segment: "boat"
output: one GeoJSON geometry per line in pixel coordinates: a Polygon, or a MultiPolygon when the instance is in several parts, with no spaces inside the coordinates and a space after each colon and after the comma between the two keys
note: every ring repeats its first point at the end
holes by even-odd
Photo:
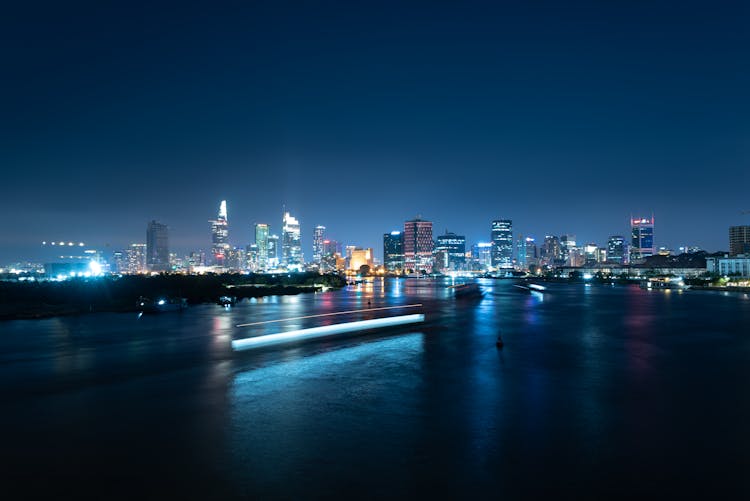
{"type": "Polygon", "coordinates": [[[526,292],[536,292],[541,293],[545,292],[547,288],[541,285],[531,283],[527,285],[514,284],[512,285],[521,291],[526,292]]]}
{"type": "Polygon", "coordinates": [[[654,289],[685,290],[689,289],[691,285],[686,285],[682,277],[653,277],[640,282],[640,288],[650,290],[654,289]]]}
{"type": "Polygon", "coordinates": [[[456,299],[471,298],[475,298],[482,297],[484,293],[481,289],[478,283],[473,282],[467,283],[454,285],[449,287],[453,291],[453,295],[456,299]]]}
{"type": "Polygon", "coordinates": [[[160,313],[176,311],[180,311],[187,308],[187,299],[178,297],[164,297],[153,299],[141,296],[135,305],[140,309],[142,313],[160,313]]]}
{"type": "Polygon", "coordinates": [[[231,296],[223,295],[225,296],[220,296],[217,301],[217,305],[218,304],[222,306],[231,306],[235,304],[236,304],[237,299],[235,296],[231,296]]]}

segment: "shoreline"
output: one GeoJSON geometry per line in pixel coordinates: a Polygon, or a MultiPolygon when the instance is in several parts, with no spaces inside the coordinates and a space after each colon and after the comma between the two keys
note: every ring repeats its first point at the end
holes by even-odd
{"type": "Polygon", "coordinates": [[[238,300],[262,297],[294,295],[344,287],[345,281],[340,276],[305,273],[296,275],[268,277],[231,275],[197,276],[163,275],[152,277],[139,276],[107,277],[97,279],[73,280],[63,282],[33,283],[0,282],[0,321],[47,319],[52,317],[83,315],[93,313],[125,313],[142,311],[136,304],[139,297],[160,298],[184,298],[189,305],[216,303],[221,296],[231,296],[238,300]]]}

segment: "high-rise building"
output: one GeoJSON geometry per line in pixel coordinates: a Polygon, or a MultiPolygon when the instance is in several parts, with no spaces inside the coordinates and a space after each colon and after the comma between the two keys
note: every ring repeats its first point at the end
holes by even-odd
{"type": "Polygon", "coordinates": [[[146,242],[147,266],[150,271],[168,271],[170,268],[169,255],[168,229],[166,225],[157,222],[154,220],[147,225],[146,242]]]}
{"type": "Polygon", "coordinates": [[[127,251],[127,267],[128,273],[133,274],[144,273],[146,270],[146,244],[131,244],[127,251]]]}
{"type": "Polygon", "coordinates": [[[516,266],[520,269],[527,269],[526,256],[526,245],[525,238],[521,235],[516,236],[515,251],[515,256],[516,266]]]}
{"type": "Polygon", "coordinates": [[[326,227],[321,225],[315,226],[313,237],[313,262],[319,264],[320,264],[323,254],[323,243],[325,239],[324,236],[326,227]]]}
{"type": "Polygon", "coordinates": [[[259,247],[257,243],[247,245],[245,250],[246,268],[252,272],[256,272],[260,270],[260,266],[259,247]]]}
{"type": "Polygon", "coordinates": [[[127,256],[125,252],[119,250],[113,252],[112,257],[112,271],[118,273],[128,273],[128,265],[127,256]]]}
{"type": "Polygon", "coordinates": [[[491,231],[492,253],[492,266],[501,269],[513,269],[513,243],[512,220],[506,219],[492,221],[491,231]]]}
{"type": "Polygon", "coordinates": [[[323,241],[323,254],[324,256],[328,255],[332,256],[337,254],[340,255],[342,254],[342,244],[335,240],[327,239],[323,241]]]}
{"type": "Polygon", "coordinates": [[[631,218],[631,236],[630,261],[638,260],[647,257],[655,255],[656,251],[654,243],[654,219],[653,216],[650,218],[631,218]]]}
{"type": "Polygon", "coordinates": [[[750,226],[744,225],[746,226],[732,226],[729,230],[729,249],[731,257],[741,254],[746,254],[750,255],[750,226]]]}
{"type": "Polygon", "coordinates": [[[492,257],[491,259],[492,251],[492,243],[488,242],[479,242],[471,246],[471,254],[473,263],[472,266],[475,271],[486,271],[491,267],[492,257]]]}
{"type": "Polygon", "coordinates": [[[269,235],[268,240],[268,269],[274,269],[279,267],[280,263],[279,255],[280,243],[280,239],[278,235],[269,235]]]}
{"type": "Polygon", "coordinates": [[[327,272],[335,270],[337,267],[337,258],[340,257],[341,246],[337,241],[326,239],[322,243],[322,254],[319,267],[321,272],[327,272]]]}
{"type": "Polygon", "coordinates": [[[269,225],[264,223],[257,223],[255,226],[255,244],[257,248],[256,251],[256,270],[264,270],[268,269],[269,257],[269,225]]]}
{"type": "Polygon", "coordinates": [[[384,265],[387,271],[401,271],[404,267],[403,236],[403,233],[399,231],[391,231],[393,232],[383,234],[384,256],[384,265]]]}
{"type": "Polygon", "coordinates": [[[212,245],[212,259],[213,263],[221,267],[226,266],[226,257],[231,247],[229,244],[229,233],[228,224],[227,205],[226,200],[222,200],[220,206],[217,219],[209,221],[211,223],[212,245]]]}
{"type": "Polygon", "coordinates": [[[205,266],[206,262],[206,257],[205,252],[201,250],[191,251],[187,258],[187,264],[189,268],[192,268],[205,266]]]}
{"type": "Polygon", "coordinates": [[[536,266],[538,263],[538,256],[536,243],[534,238],[526,237],[525,240],[525,253],[526,251],[525,259],[525,263],[527,268],[533,265],[536,266]]]}
{"type": "Polygon", "coordinates": [[[560,249],[560,260],[563,262],[568,263],[570,259],[570,255],[572,250],[576,247],[576,236],[571,234],[564,234],[559,237],[560,249]]]}
{"type": "Polygon", "coordinates": [[[607,258],[609,262],[620,264],[625,264],[625,240],[623,236],[617,235],[609,236],[607,247],[607,258]]]}
{"type": "Polygon", "coordinates": [[[424,220],[418,217],[412,220],[405,221],[403,243],[405,269],[431,272],[433,264],[432,257],[433,246],[432,229],[432,222],[424,220]]]}
{"type": "Polygon", "coordinates": [[[466,243],[465,237],[446,231],[446,233],[437,237],[437,241],[435,247],[435,251],[444,253],[443,262],[435,262],[438,269],[443,269],[458,270],[463,269],[465,265],[466,243]]]}
{"type": "Polygon", "coordinates": [[[589,265],[597,262],[599,253],[598,250],[598,246],[594,243],[589,243],[584,246],[584,252],[585,264],[589,265]]]}
{"type": "Polygon", "coordinates": [[[301,234],[299,221],[288,212],[284,212],[282,223],[282,249],[281,264],[288,269],[301,270],[303,266],[303,255],[301,245],[301,234]]]}

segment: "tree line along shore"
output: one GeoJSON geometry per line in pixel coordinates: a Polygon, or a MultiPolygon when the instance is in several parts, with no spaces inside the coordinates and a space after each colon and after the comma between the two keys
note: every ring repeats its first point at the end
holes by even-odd
{"type": "Polygon", "coordinates": [[[335,274],[299,273],[273,275],[259,274],[244,275],[236,274],[183,275],[175,274],[164,274],[153,276],[135,275],[109,276],[93,278],[73,278],[63,281],[0,281],[0,320],[44,318],[53,316],[79,314],[94,312],[123,312],[138,311],[137,302],[141,296],[154,299],[164,297],[185,298],[189,304],[195,304],[215,302],[222,296],[232,296],[237,299],[279,295],[290,295],[330,288],[339,288],[346,285],[346,278],[335,274]]]}

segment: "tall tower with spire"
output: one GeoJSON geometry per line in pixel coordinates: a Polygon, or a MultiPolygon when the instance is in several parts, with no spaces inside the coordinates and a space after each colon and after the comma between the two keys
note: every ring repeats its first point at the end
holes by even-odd
{"type": "Polygon", "coordinates": [[[227,255],[230,249],[229,240],[227,205],[226,200],[221,200],[217,219],[208,221],[211,223],[212,247],[212,257],[213,261],[217,266],[224,267],[227,255]]]}

